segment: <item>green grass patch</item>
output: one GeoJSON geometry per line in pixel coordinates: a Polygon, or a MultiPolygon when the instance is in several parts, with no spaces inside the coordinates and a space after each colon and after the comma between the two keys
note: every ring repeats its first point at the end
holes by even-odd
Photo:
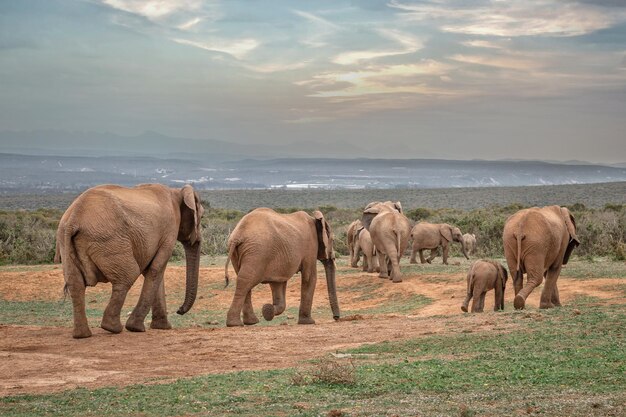
{"type": "MultiPolygon", "coordinates": [[[[303,384],[293,384],[295,369],[254,372],[250,371],[197,377],[158,385],[137,385],[123,388],[79,389],[51,395],[22,395],[0,399],[0,414],[16,416],[51,415],[78,416],[112,415],[127,416],[147,415],[166,416],[178,415],[305,416],[327,415],[331,410],[340,410],[344,416],[418,415],[458,415],[462,412],[497,415],[532,414],[563,416],[621,415],[626,394],[626,345],[624,323],[626,319],[624,306],[592,307],[577,315],[570,307],[541,312],[541,320],[526,318],[527,312],[502,313],[502,319],[519,322],[519,328],[507,334],[479,333],[462,333],[443,336],[431,336],[400,342],[381,343],[350,350],[353,354],[370,354],[365,361],[356,361],[354,383],[344,384],[312,380],[303,384]]],[[[305,367],[318,366],[309,362],[305,367]]]]}
{"type": "Polygon", "coordinates": [[[561,277],[576,278],[583,278],[587,279],[594,278],[626,278],[626,262],[620,261],[616,261],[606,258],[577,258],[564,266],[561,272],[561,277]]]}

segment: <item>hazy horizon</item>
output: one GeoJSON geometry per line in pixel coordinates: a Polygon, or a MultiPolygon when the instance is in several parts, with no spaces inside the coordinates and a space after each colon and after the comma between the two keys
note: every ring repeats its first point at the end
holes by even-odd
{"type": "Polygon", "coordinates": [[[264,2],[179,0],[26,0],[0,4],[0,131],[110,132],[122,136],[138,136],[151,131],[170,137],[222,141],[241,146],[289,147],[306,158],[314,148],[330,157],[408,158],[576,161],[608,164],[626,161],[626,2],[607,0],[478,1],[452,0],[413,1],[405,0],[372,1],[264,2]]]}

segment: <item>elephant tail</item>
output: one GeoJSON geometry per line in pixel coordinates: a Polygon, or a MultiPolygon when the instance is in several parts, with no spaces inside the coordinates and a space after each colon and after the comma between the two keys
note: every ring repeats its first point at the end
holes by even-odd
{"type": "Polygon", "coordinates": [[[57,240],[55,252],[55,262],[61,262],[63,267],[63,272],[65,281],[63,291],[65,299],[69,293],[69,281],[76,279],[82,279],[86,284],[86,281],[82,271],[78,264],[80,262],[74,244],[73,238],[78,232],[78,227],[67,226],[57,234],[57,240]],[[63,243],[61,249],[61,239],[63,243]]]}
{"type": "Polygon", "coordinates": [[[522,253],[522,241],[525,237],[525,236],[520,227],[516,233],[514,234],[516,238],[517,244],[517,260],[516,271],[520,271],[521,269],[520,268],[522,261],[521,257],[522,253]]]}
{"type": "Polygon", "coordinates": [[[237,246],[238,245],[231,242],[229,242],[228,253],[224,271],[225,275],[225,288],[229,286],[229,281],[230,281],[228,269],[229,264],[233,258],[237,246]]]}
{"type": "Polygon", "coordinates": [[[230,256],[228,256],[225,265],[225,288],[229,286],[229,279],[228,268],[230,261],[230,256]]]}

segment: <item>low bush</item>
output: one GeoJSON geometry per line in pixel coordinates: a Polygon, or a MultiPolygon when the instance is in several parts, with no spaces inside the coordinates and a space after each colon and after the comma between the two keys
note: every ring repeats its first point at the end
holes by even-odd
{"type": "MultiPolygon", "coordinates": [[[[56,228],[62,214],[61,210],[42,209],[33,211],[0,211],[0,264],[27,264],[50,263],[54,257],[56,228]]],[[[596,257],[609,257],[616,260],[626,260],[626,204],[608,204],[601,208],[588,208],[581,204],[572,204],[570,208],[576,220],[581,245],[575,250],[574,255],[592,259],[596,257]]],[[[463,233],[475,233],[477,241],[476,257],[503,257],[502,240],[502,231],[507,218],[523,207],[520,203],[501,207],[497,206],[466,211],[457,209],[434,209],[421,207],[405,210],[412,223],[425,220],[434,223],[448,223],[459,227],[463,233]]],[[[206,211],[203,218],[202,253],[208,255],[226,255],[228,236],[246,212],[237,210],[212,208],[205,202],[206,211]]],[[[335,252],[340,256],[345,256],[349,253],[347,245],[346,229],[352,221],[361,217],[362,208],[348,209],[328,205],[319,207],[332,227],[335,252]]],[[[184,251],[178,244],[173,253],[173,259],[178,260],[184,258],[184,251]]],[[[451,246],[451,256],[461,256],[459,243],[451,246]]],[[[287,213],[301,210],[293,207],[277,211],[287,213]]],[[[307,208],[310,214],[315,208],[307,208]]]]}

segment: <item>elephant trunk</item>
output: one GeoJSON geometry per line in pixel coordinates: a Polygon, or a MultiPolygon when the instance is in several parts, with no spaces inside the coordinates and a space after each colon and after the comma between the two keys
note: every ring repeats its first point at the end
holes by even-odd
{"type": "Polygon", "coordinates": [[[461,244],[463,256],[464,255],[469,261],[468,250],[466,243],[462,238],[460,242],[461,244]]]}
{"type": "Polygon", "coordinates": [[[340,317],[340,312],[339,305],[337,297],[336,284],[336,268],[334,260],[330,259],[322,260],[325,270],[326,277],[329,299],[334,320],[338,320],[340,317]]]}
{"type": "Polygon", "coordinates": [[[195,301],[197,293],[200,258],[200,242],[196,242],[195,244],[184,244],[186,260],[186,285],[185,298],[184,302],[178,310],[177,314],[182,315],[189,311],[195,301]]]}

